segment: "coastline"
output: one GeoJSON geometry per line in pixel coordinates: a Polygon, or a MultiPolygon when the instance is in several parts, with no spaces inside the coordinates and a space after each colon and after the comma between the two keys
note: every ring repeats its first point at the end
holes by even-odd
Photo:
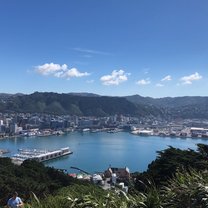
{"type": "Polygon", "coordinates": [[[96,133],[103,132],[115,134],[119,132],[126,132],[130,134],[132,134],[139,137],[148,137],[155,136],[163,138],[167,137],[174,138],[187,138],[198,139],[196,138],[204,139],[208,139],[208,136],[192,136],[191,134],[183,135],[178,134],[174,135],[170,133],[155,133],[153,132],[149,133],[145,133],[138,131],[126,131],[122,129],[118,129],[107,128],[103,129],[93,129],[95,130],[90,129],[84,130],[86,129],[79,129],[61,130],[55,131],[51,129],[50,130],[46,130],[47,132],[48,133],[43,133],[46,131],[42,131],[41,134],[39,130],[38,133],[34,133],[25,135],[26,134],[9,135],[1,136],[0,139],[1,140],[17,138],[37,137],[39,137],[58,136],[70,134],[72,132],[79,132],[84,134],[87,133],[93,134],[96,133]]]}

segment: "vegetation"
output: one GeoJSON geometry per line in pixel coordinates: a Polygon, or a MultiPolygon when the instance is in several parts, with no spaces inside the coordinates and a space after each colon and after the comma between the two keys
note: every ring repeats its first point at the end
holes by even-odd
{"type": "Polygon", "coordinates": [[[129,194],[127,195],[121,191],[122,192],[105,191],[98,187],[93,185],[74,185],[62,189],[54,195],[51,195],[44,199],[40,201],[34,198],[32,204],[31,202],[30,208],[53,208],[60,207],[58,208],[73,207],[91,208],[97,207],[118,208],[206,208],[208,205],[208,179],[207,172],[198,172],[193,169],[189,171],[177,172],[174,177],[166,182],[160,189],[157,189],[152,185],[150,183],[145,192],[141,193],[141,192],[133,195],[129,194]]]}
{"type": "Polygon", "coordinates": [[[126,99],[133,103],[149,107],[148,109],[153,107],[161,112],[162,112],[163,117],[168,118],[170,118],[175,119],[173,118],[191,119],[198,118],[203,119],[207,119],[208,117],[208,97],[193,96],[177,97],[154,98],[148,97],[143,97],[138,95],[135,95],[131,96],[127,96],[126,99]]]}
{"type": "Polygon", "coordinates": [[[10,194],[15,190],[21,194],[26,201],[29,197],[31,190],[38,196],[45,196],[53,192],[62,187],[72,185],[75,181],[74,179],[55,169],[50,167],[46,167],[41,163],[34,161],[25,161],[21,166],[17,166],[13,164],[9,158],[0,158],[0,205],[5,204],[10,194]]]}
{"type": "Polygon", "coordinates": [[[175,207],[179,208],[190,207],[199,208],[208,207],[208,177],[207,172],[198,172],[192,169],[193,170],[188,171],[178,172],[176,173],[174,178],[168,181],[164,187],[162,189],[162,193],[164,197],[163,202],[164,200],[164,207],[175,208],[175,207]]]}
{"type": "Polygon", "coordinates": [[[130,184],[130,189],[128,195],[121,190],[114,190],[106,191],[98,186],[89,183],[78,181],[59,171],[53,168],[47,167],[40,163],[33,161],[25,161],[21,166],[17,166],[11,163],[9,158],[0,158],[0,205],[4,205],[8,198],[8,194],[15,190],[19,192],[26,203],[25,208],[59,208],[73,207],[92,208],[96,207],[100,208],[104,207],[113,208],[162,208],[203,208],[208,207],[208,175],[207,167],[208,145],[198,144],[198,151],[188,150],[182,150],[171,147],[163,151],[158,152],[158,157],[149,166],[146,172],[142,173],[135,173],[130,184]]]}
{"type": "Polygon", "coordinates": [[[141,187],[139,183],[140,180],[144,181],[147,179],[151,180],[153,179],[155,184],[158,186],[158,185],[162,185],[164,182],[173,177],[173,176],[177,171],[188,170],[191,168],[193,168],[200,171],[206,170],[208,167],[208,162],[207,158],[208,150],[208,146],[203,144],[198,144],[198,151],[190,150],[192,149],[186,150],[181,150],[176,148],[170,147],[167,149],[163,151],[158,151],[158,155],[156,159],[150,164],[149,165],[147,171],[137,176],[137,180],[138,184],[137,185],[139,191],[141,187]]]}
{"type": "Polygon", "coordinates": [[[109,192],[105,191],[97,186],[93,185],[73,185],[73,186],[61,189],[55,196],[50,196],[42,201],[34,200],[31,207],[46,208],[54,208],[61,207],[59,208],[72,207],[110,207],[116,207],[114,208],[121,207],[127,207],[131,206],[136,205],[142,200],[142,196],[138,197],[137,196],[138,201],[134,200],[137,199],[132,197],[127,197],[125,193],[121,192],[122,193],[118,194],[114,192],[109,192]]]}
{"type": "Polygon", "coordinates": [[[0,95],[0,112],[23,112],[38,113],[61,114],[66,114],[82,116],[107,116],[111,115],[120,114],[134,116],[142,116],[151,115],[156,116],[162,113],[156,108],[133,103],[122,97],[97,96],[89,94],[88,96],[80,94],[69,94],[47,93],[42,93],[36,92],[30,95],[19,95],[9,96],[4,99],[0,95]]]}
{"type": "Polygon", "coordinates": [[[188,118],[190,119],[197,118],[208,119],[208,97],[199,97],[195,96],[170,98],[172,97],[161,98],[141,97],[143,96],[136,95],[124,97],[113,97],[103,96],[87,93],[71,93],[67,94],[49,93],[42,93],[36,92],[30,95],[18,94],[10,95],[12,94],[0,94],[0,112],[25,112],[38,113],[61,114],[65,114],[89,116],[107,116],[116,114],[120,114],[134,116],[150,116],[168,119],[180,118],[184,119],[188,118]]]}

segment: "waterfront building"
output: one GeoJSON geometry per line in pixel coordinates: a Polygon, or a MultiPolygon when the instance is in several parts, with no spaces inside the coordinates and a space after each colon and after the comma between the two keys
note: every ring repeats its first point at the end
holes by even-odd
{"type": "Polygon", "coordinates": [[[0,133],[5,133],[6,132],[6,128],[5,125],[0,125],[0,133]]]}
{"type": "Polygon", "coordinates": [[[15,123],[11,123],[9,126],[9,130],[11,134],[15,134],[19,133],[19,129],[17,124],[15,123]]]}
{"type": "Polygon", "coordinates": [[[50,128],[53,129],[63,129],[64,127],[64,122],[65,121],[61,120],[52,119],[50,122],[50,128]]]}
{"type": "Polygon", "coordinates": [[[191,135],[194,136],[199,137],[203,136],[207,136],[208,138],[208,129],[195,127],[191,127],[190,130],[191,135]]]}

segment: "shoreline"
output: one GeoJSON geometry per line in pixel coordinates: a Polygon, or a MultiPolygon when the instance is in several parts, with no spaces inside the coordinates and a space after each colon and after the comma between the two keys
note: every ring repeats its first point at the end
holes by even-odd
{"type": "Polygon", "coordinates": [[[204,137],[188,136],[183,136],[175,135],[177,136],[169,135],[165,135],[153,134],[149,135],[137,134],[133,133],[130,131],[118,130],[120,131],[111,131],[104,129],[106,130],[94,131],[82,131],[78,130],[68,131],[69,132],[61,131],[64,133],[59,134],[53,133],[47,134],[43,134],[37,135],[39,134],[29,135],[16,135],[6,136],[0,137],[0,140],[12,139],[17,138],[23,138],[40,137],[58,136],[65,135],[67,135],[73,132],[78,132],[82,134],[88,133],[90,134],[101,133],[99,132],[111,133],[115,134],[120,132],[124,132],[140,137],[151,137],[156,136],[162,138],[172,138],[189,139],[187,138],[196,139],[202,139],[207,140],[208,138],[208,137],[204,137]]]}

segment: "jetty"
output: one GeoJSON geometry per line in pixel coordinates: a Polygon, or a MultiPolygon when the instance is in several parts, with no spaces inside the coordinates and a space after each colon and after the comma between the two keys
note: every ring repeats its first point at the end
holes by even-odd
{"type": "Polygon", "coordinates": [[[71,151],[70,151],[69,147],[65,147],[63,148],[51,151],[47,150],[35,149],[18,149],[18,153],[11,157],[13,163],[20,165],[23,161],[28,160],[35,160],[39,162],[42,162],[50,160],[61,157],[74,153],[71,151]]]}

